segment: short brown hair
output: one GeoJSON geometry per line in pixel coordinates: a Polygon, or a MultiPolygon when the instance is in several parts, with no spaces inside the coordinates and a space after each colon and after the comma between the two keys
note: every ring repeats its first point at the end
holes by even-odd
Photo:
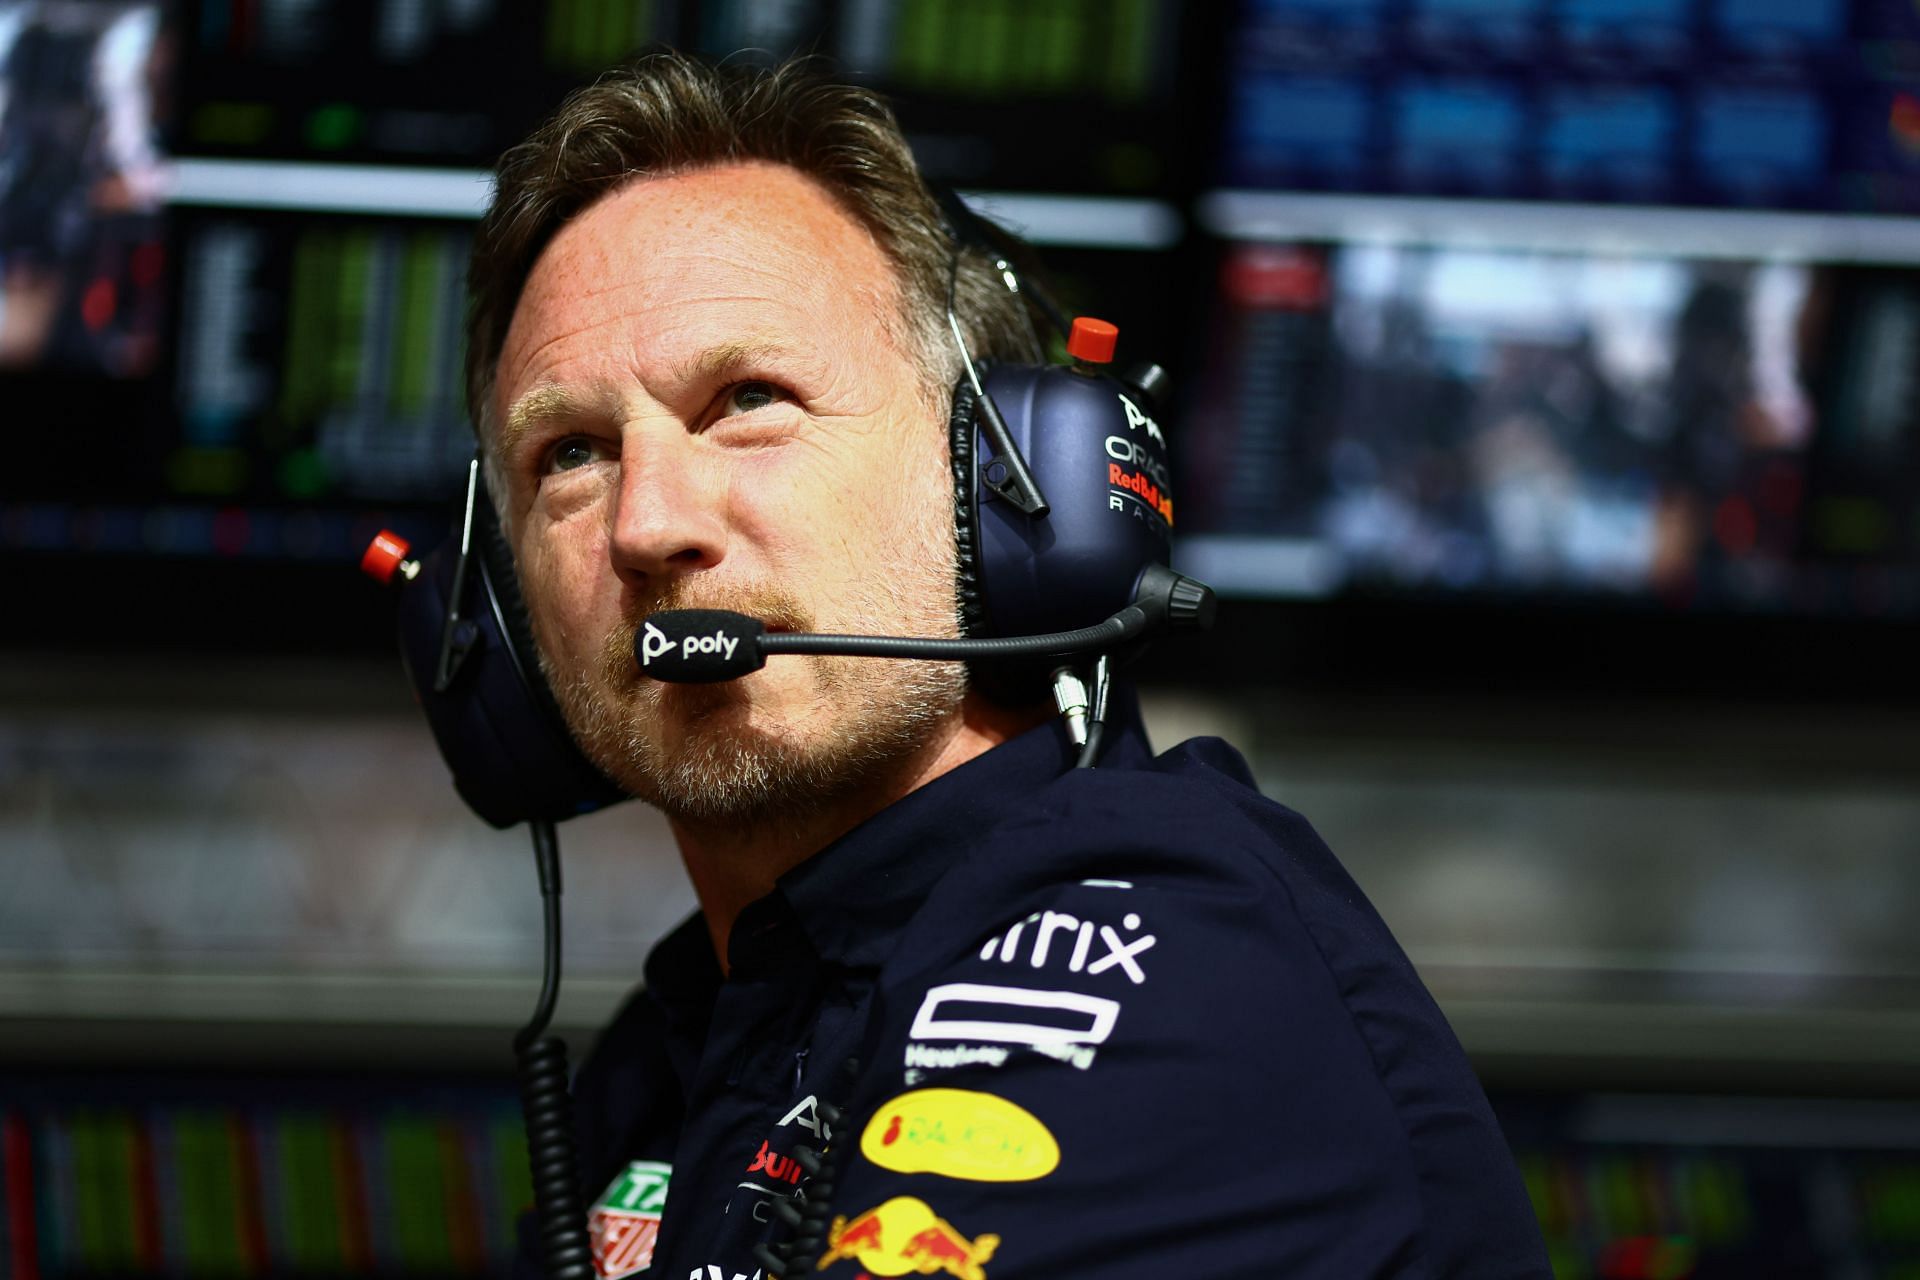
{"type": "MultiPolygon", "coordinates": [[[[497,363],[518,299],[538,257],[560,228],[603,195],[638,177],[669,175],[732,162],[759,161],[785,164],[818,182],[870,231],[897,270],[903,314],[897,319],[918,359],[928,392],[951,385],[962,371],[944,319],[954,239],[889,107],[877,94],[828,80],[814,61],[793,60],[772,69],[710,65],[675,51],[644,55],[575,93],[525,141],[505,152],[498,166],[493,200],[478,230],[470,262],[465,386],[475,429],[484,437],[497,363]]],[[[961,257],[954,307],[975,359],[1038,359],[1032,328],[1018,301],[979,254],[961,257]]]]}

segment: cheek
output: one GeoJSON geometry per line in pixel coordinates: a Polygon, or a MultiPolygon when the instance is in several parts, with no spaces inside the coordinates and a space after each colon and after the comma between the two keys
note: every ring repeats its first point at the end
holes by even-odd
{"type": "Polygon", "coordinates": [[[614,500],[619,478],[618,461],[603,459],[574,471],[548,476],[535,492],[531,504],[532,518],[556,529],[575,529],[585,521],[604,518],[606,504],[614,500]]]}
{"type": "Polygon", "coordinates": [[[606,565],[604,523],[575,517],[558,523],[543,521],[521,538],[518,560],[522,592],[536,636],[552,656],[575,649],[592,634],[590,626],[603,604],[597,597],[606,574],[594,574],[594,564],[606,565]]]}
{"type": "Polygon", "coordinates": [[[617,464],[602,463],[571,473],[549,478],[535,494],[526,518],[526,534],[520,549],[530,564],[538,562],[547,573],[578,574],[579,566],[605,560],[609,525],[608,512],[616,496],[617,464]]]}
{"type": "Polygon", "coordinates": [[[730,506],[735,524],[789,573],[800,573],[818,582],[867,577],[883,570],[888,550],[901,533],[903,509],[911,497],[906,475],[885,450],[804,448],[765,454],[735,469],[730,506]]]}
{"type": "Polygon", "coordinates": [[[952,481],[945,439],[924,428],[901,442],[885,459],[885,474],[869,519],[884,530],[886,536],[911,543],[937,537],[944,528],[951,537],[952,481]]]}

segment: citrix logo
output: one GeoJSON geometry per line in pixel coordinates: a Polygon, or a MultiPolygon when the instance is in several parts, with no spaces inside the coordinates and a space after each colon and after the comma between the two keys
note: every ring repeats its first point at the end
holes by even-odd
{"type": "MultiPolygon", "coordinates": [[[[1069,972],[1095,974],[1116,968],[1134,985],[1144,984],[1146,976],[1139,958],[1157,943],[1157,935],[1145,934],[1127,940],[1110,926],[1079,918],[1067,913],[1048,910],[1033,913],[988,940],[979,953],[981,959],[1011,965],[1024,956],[1030,968],[1039,970],[1064,957],[1069,972]],[[1106,953],[1088,964],[1096,935],[1106,953]],[[1035,926],[1030,938],[1022,938],[1028,925],[1035,926]],[[1056,947],[1056,935],[1066,935],[1056,947]],[[1071,954],[1065,950],[1070,941],[1071,954]]],[[[1138,912],[1126,912],[1121,925],[1128,934],[1138,934],[1144,923],[1138,912]]]]}
{"type": "MultiPolygon", "coordinates": [[[[717,630],[712,636],[688,636],[684,642],[684,655],[690,657],[701,654],[721,654],[728,659],[732,657],[738,645],[738,638],[717,630]]],[[[641,662],[643,667],[650,665],[651,661],[681,646],[682,642],[671,639],[659,628],[649,620],[643,632],[641,646],[641,662]]]]}

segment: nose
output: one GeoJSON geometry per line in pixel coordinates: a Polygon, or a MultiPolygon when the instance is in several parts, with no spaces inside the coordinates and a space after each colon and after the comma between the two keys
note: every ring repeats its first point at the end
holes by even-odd
{"type": "Polygon", "coordinates": [[[623,435],[619,490],[612,512],[609,545],[614,567],[623,577],[665,579],[718,565],[726,554],[725,487],[718,467],[683,428],[669,422],[657,428],[630,429],[623,435]]]}

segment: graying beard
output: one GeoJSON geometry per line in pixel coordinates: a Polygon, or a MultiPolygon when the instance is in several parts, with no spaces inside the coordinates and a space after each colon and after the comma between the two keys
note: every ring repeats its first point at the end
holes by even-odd
{"type": "Polygon", "coordinates": [[[685,748],[669,760],[637,721],[652,711],[631,701],[608,705],[584,677],[552,682],[567,719],[587,757],[619,785],[670,816],[694,824],[725,823],[753,827],[798,822],[817,813],[900,764],[921,744],[928,729],[956,711],[965,690],[965,672],[957,664],[903,663],[890,703],[853,723],[839,740],[800,751],[763,735],[722,730],[703,735],[696,726],[685,748]]]}

